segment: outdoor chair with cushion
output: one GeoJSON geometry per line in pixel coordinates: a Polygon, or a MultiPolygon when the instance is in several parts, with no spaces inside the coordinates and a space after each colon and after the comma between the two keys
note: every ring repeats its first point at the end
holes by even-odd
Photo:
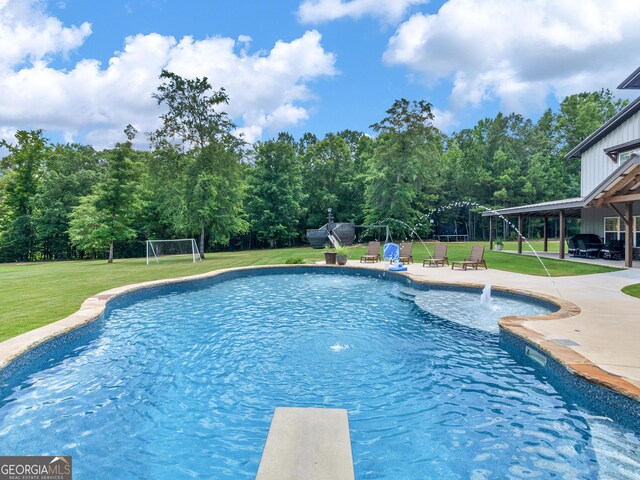
{"type": "Polygon", "coordinates": [[[434,246],[434,252],[432,257],[427,259],[423,260],[423,267],[428,265],[430,266],[435,265],[436,267],[440,265],[444,266],[445,262],[449,266],[449,261],[447,255],[447,244],[439,243],[434,246]]]}
{"type": "Polygon", "coordinates": [[[598,257],[600,250],[604,247],[599,236],[595,234],[578,234],[573,237],[573,239],[576,249],[574,256],[593,257],[598,257]]]}
{"type": "Polygon", "coordinates": [[[578,238],[577,243],[578,255],[582,257],[589,258],[598,258],[601,247],[597,245],[591,243],[587,243],[587,241],[582,238],[578,238]]]}
{"type": "Polygon", "coordinates": [[[459,266],[466,270],[470,266],[477,270],[478,266],[482,265],[486,269],[488,268],[486,262],[483,257],[485,247],[481,245],[472,246],[470,257],[462,261],[451,261],[452,270],[455,266],[459,266]]]}
{"type": "Polygon", "coordinates": [[[368,243],[368,247],[367,254],[361,256],[360,261],[361,263],[365,263],[369,262],[373,263],[381,260],[380,253],[380,249],[381,243],[378,241],[372,241],[368,243]]]}
{"type": "Polygon", "coordinates": [[[600,254],[603,259],[621,260],[624,256],[624,240],[611,240],[605,247],[600,250],[600,254]]]}
{"type": "Polygon", "coordinates": [[[412,242],[406,243],[405,244],[404,242],[400,244],[400,254],[399,261],[403,263],[409,263],[407,264],[413,263],[412,248],[412,242]]]}

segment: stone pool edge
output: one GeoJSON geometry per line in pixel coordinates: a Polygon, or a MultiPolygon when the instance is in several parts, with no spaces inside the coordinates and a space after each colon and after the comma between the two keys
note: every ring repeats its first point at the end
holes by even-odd
{"type": "MultiPolygon", "coordinates": [[[[576,304],[560,298],[540,293],[494,285],[494,290],[526,296],[543,300],[559,307],[558,311],[549,314],[530,316],[510,316],[501,318],[498,323],[501,330],[517,337],[534,347],[548,354],[574,375],[595,384],[612,390],[636,401],[640,401],[640,388],[627,381],[622,377],[607,372],[574,350],[549,340],[543,335],[524,326],[524,322],[532,320],[556,320],[571,317],[579,314],[581,310],[576,304]]],[[[78,329],[100,318],[111,300],[124,294],[147,288],[211,278],[230,272],[252,270],[299,268],[302,265],[266,265],[239,267],[215,270],[201,274],[183,277],[178,277],[131,284],[106,290],[88,298],[81,304],[80,309],[65,318],[14,337],[0,343],[0,371],[16,360],[35,348],[49,341],[78,329]]],[[[421,284],[445,286],[477,288],[482,289],[485,285],[469,282],[451,282],[427,280],[405,272],[391,272],[380,270],[380,274],[407,278],[413,282],[421,284]]],[[[305,268],[331,269],[337,268],[354,271],[373,270],[365,267],[349,266],[304,265],[305,268]]]]}

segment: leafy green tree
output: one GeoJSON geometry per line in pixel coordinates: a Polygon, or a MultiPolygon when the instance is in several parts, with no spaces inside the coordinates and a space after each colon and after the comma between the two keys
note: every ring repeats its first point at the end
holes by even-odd
{"type": "Polygon", "coordinates": [[[619,111],[628,104],[628,100],[616,99],[611,91],[606,89],[595,92],[586,92],[567,96],[561,103],[557,119],[557,125],[562,153],[567,153],[619,111]]]}
{"type": "Polygon", "coordinates": [[[299,236],[298,225],[303,212],[302,203],[305,197],[302,188],[302,176],[301,167],[297,159],[294,143],[285,137],[279,136],[277,140],[258,143],[255,147],[255,163],[250,175],[247,209],[252,226],[256,231],[259,240],[269,242],[271,247],[289,245],[299,236]]]}
{"type": "Polygon", "coordinates": [[[135,155],[131,143],[135,133],[129,125],[126,130],[128,141],[122,144],[117,144],[115,149],[106,153],[106,169],[103,181],[96,185],[92,195],[82,199],[79,206],[73,209],[71,216],[70,236],[73,243],[78,246],[98,248],[108,245],[109,249],[108,263],[113,263],[114,255],[114,243],[135,238],[137,232],[131,227],[137,208],[137,186],[139,175],[139,170],[132,159],[135,155]],[[89,227],[95,224],[95,228],[89,227]]]}
{"type": "Polygon", "coordinates": [[[302,158],[305,173],[304,178],[304,190],[308,195],[305,205],[305,210],[307,214],[306,225],[316,228],[325,223],[327,218],[327,209],[332,208],[338,220],[342,221],[353,220],[350,218],[349,198],[351,174],[351,154],[347,144],[343,138],[332,134],[327,134],[323,140],[308,145],[302,158]]]}
{"type": "Polygon", "coordinates": [[[165,106],[168,111],[160,116],[163,125],[149,136],[157,150],[156,157],[161,161],[165,159],[178,170],[162,167],[157,170],[168,175],[161,183],[175,185],[170,191],[176,195],[165,205],[165,217],[169,218],[176,230],[200,235],[200,254],[203,259],[205,252],[205,235],[209,235],[209,243],[227,244],[231,236],[244,232],[248,229],[248,223],[243,217],[242,205],[246,189],[241,162],[243,141],[233,135],[232,131],[235,127],[225,112],[216,110],[219,105],[228,103],[228,97],[224,89],[214,91],[206,78],[187,79],[163,70],[160,77],[163,81],[154,96],[159,105],[165,106]]]}
{"type": "Polygon", "coordinates": [[[43,163],[50,152],[50,148],[41,130],[29,131],[20,130],[15,135],[17,143],[13,145],[2,139],[0,145],[8,149],[9,155],[0,160],[0,165],[4,179],[3,209],[6,211],[4,221],[5,223],[2,234],[1,256],[9,260],[34,260],[37,249],[37,236],[34,219],[36,205],[34,201],[40,185],[43,163]]]}
{"type": "Polygon", "coordinates": [[[95,259],[97,251],[106,250],[110,244],[110,239],[108,235],[108,230],[103,226],[109,223],[108,215],[100,211],[96,207],[97,196],[93,195],[88,195],[81,198],[79,204],[73,208],[70,216],[68,234],[74,245],[82,252],[90,252],[95,259]]]}
{"type": "MultiPolygon", "coordinates": [[[[380,222],[390,217],[413,226],[429,203],[435,202],[439,175],[442,143],[442,136],[431,124],[433,117],[430,104],[423,100],[411,102],[405,99],[395,101],[390,109],[386,110],[387,116],[380,122],[370,126],[379,133],[371,160],[365,195],[366,199],[366,222],[371,224],[380,222]]],[[[393,229],[399,234],[407,235],[411,232],[400,224],[392,224],[393,229]]]]}
{"type": "Polygon", "coordinates": [[[213,92],[207,78],[186,79],[166,70],[162,70],[160,77],[162,81],[153,97],[159,105],[167,107],[167,112],[159,115],[163,125],[149,136],[151,141],[155,146],[172,145],[178,145],[187,150],[195,148],[201,149],[214,141],[218,141],[234,147],[240,146],[243,142],[230,133],[236,127],[224,111],[217,111],[218,106],[222,104],[228,104],[229,98],[224,88],[213,92]]]}
{"type": "MultiPolygon", "coordinates": [[[[597,92],[581,93],[568,96],[561,102],[559,111],[555,119],[555,126],[559,143],[560,154],[564,155],[574,148],[610,118],[627,105],[628,101],[614,98],[613,94],[608,88],[597,92]]],[[[565,195],[571,197],[580,195],[580,162],[570,158],[565,163],[563,170],[563,177],[566,188],[565,195]]]]}
{"type": "Polygon", "coordinates": [[[205,231],[209,236],[211,244],[227,245],[232,235],[247,232],[249,225],[244,216],[243,203],[246,192],[246,185],[239,152],[217,142],[209,145],[203,149],[187,155],[188,164],[182,182],[182,210],[183,214],[175,220],[178,226],[190,232],[200,232],[201,255],[204,259],[205,231]]]}
{"type": "Polygon", "coordinates": [[[68,233],[69,227],[69,217],[73,208],[79,204],[80,198],[89,194],[94,186],[100,179],[103,169],[99,162],[99,158],[93,148],[79,145],[56,145],[49,156],[45,158],[40,189],[36,197],[37,212],[35,219],[38,240],[41,245],[43,258],[48,259],[71,258],[72,254],[71,244],[68,233]]]}

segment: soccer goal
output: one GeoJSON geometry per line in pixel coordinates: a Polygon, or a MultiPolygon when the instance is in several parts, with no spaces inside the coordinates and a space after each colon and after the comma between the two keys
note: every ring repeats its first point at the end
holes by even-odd
{"type": "Polygon", "coordinates": [[[177,260],[183,257],[194,262],[202,260],[195,239],[172,239],[170,240],[146,240],[146,260],[147,266],[154,258],[157,264],[162,257],[172,256],[177,260]]]}

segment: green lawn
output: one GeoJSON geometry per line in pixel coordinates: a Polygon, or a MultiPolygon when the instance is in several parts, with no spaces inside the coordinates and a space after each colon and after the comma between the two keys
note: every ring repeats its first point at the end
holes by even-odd
{"type": "Polygon", "coordinates": [[[640,298],[640,283],[637,284],[629,285],[623,288],[622,291],[624,293],[634,297],[640,298]]]}
{"type": "MultiPolygon", "coordinates": [[[[152,280],[196,274],[222,268],[252,265],[283,264],[287,258],[301,256],[308,262],[315,262],[323,259],[322,251],[309,248],[294,248],[290,249],[262,250],[208,254],[205,262],[195,264],[184,260],[147,265],[144,259],[117,260],[111,266],[104,261],[66,262],[22,265],[0,265],[0,341],[63,318],[77,310],[82,302],[90,296],[117,286],[152,280]]],[[[485,256],[490,268],[537,275],[546,275],[536,258],[505,253],[487,252],[485,256]]],[[[553,276],[590,274],[615,270],[611,268],[547,259],[545,263],[553,276]]],[[[450,243],[449,248],[449,259],[463,259],[469,254],[471,243],[450,243]]],[[[417,242],[414,246],[414,257],[417,264],[428,256],[423,245],[417,242]]],[[[351,247],[350,258],[357,258],[365,252],[366,247],[351,247]]]]}
{"type": "MultiPolygon", "coordinates": [[[[550,240],[548,243],[548,252],[559,252],[559,240],[550,240]]],[[[505,241],[504,244],[504,250],[517,251],[517,241],[505,241]]],[[[539,240],[533,240],[529,242],[534,249],[541,252],[543,251],[543,241],[539,240]]],[[[526,242],[523,242],[523,251],[529,251],[531,250],[526,242]]],[[[487,244],[488,247],[488,241],[487,244]]]]}

